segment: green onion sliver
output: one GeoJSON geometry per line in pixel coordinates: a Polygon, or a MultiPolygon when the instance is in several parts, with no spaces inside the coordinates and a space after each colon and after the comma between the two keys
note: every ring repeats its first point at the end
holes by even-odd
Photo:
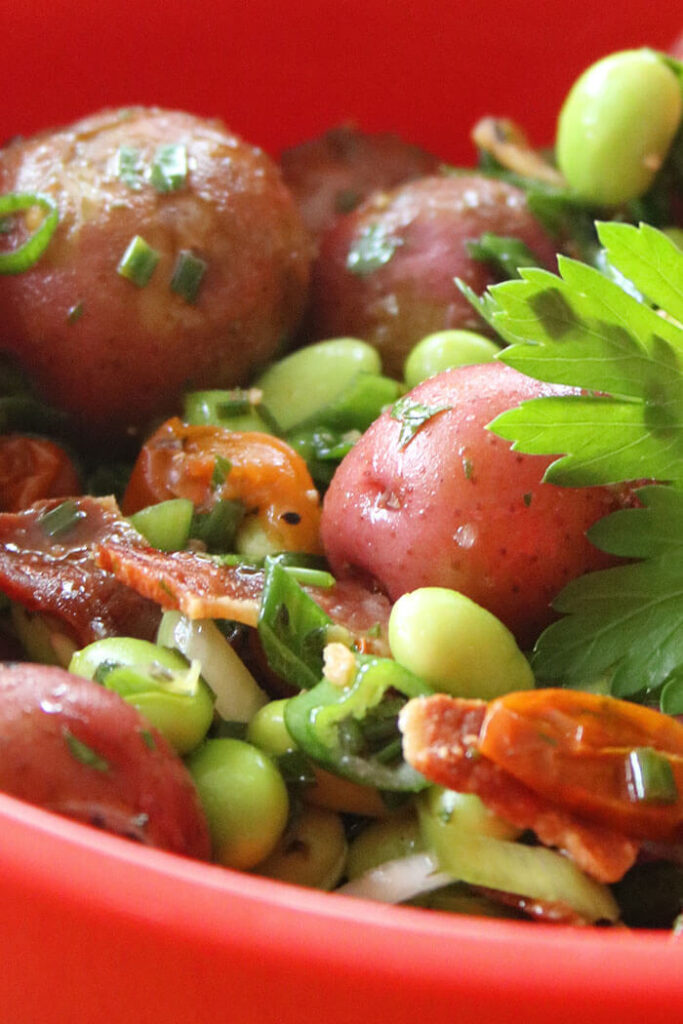
{"type": "Polygon", "coordinates": [[[182,298],[189,304],[194,304],[197,299],[202,280],[207,268],[206,262],[199,257],[195,256],[191,250],[181,250],[178,255],[170,285],[171,290],[182,298]]]}
{"type": "Polygon", "coordinates": [[[136,235],[131,241],[117,267],[118,274],[140,287],[146,286],[155,270],[160,257],[158,252],[154,249],[140,236],[136,235]]]}
{"type": "Polygon", "coordinates": [[[39,259],[46,249],[56,229],[59,217],[57,205],[50,197],[40,194],[9,193],[0,197],[0,218],[39,207],[46,213],[43,221],[30,237],[20,247],[8,252],[0,252],[0,274],[19,274],[32,267],[39,259]]]}
{"type": "Polygon", "coordinates": [[[52,537],[59,536],[72,528],[81,520],[85,518],[86,514],[84,510],[79,508],[75,500],[68,499],[40,515],[38,521],[45,535],[52,537]]]}
{"type": "Polygon", "coordinates": [[[628,758],[628,779],[630,792],[635,800],[651,803],[671,804],[678,800],[678,791],[670,761],[665,755],[650,747],[641,747],[630,751],[628,758]]]}
{"type": "Polygon", "coordinates": [[[180,190],[186,184],[188,171],[187,147],[181,143],[170,143],[158,147],[155,153],[150,172],[150,182],[156,190],[163,193],[180,190]]]}

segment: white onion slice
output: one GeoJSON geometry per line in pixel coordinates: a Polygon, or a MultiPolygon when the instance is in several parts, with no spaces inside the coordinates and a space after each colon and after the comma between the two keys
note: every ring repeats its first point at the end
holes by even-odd
{"type": "Polygon", "coordinates": [[[432,853],[421,852],[386,862],[370,870],[335,890],[338,893],[385,903],[398,904],[414,898],[420,895],[448,885],[454,881],[453,876],[440,870],[436,857],[432,853]]]}
{"type": "Polygon", "coordinates": [[[196,660],[200,663],[202,677],[216,696],[215,708],[224,721],[249,722],[257,710],[267,702],[267,696],[212,620],[208,619],[190,620],[176,611],[166,611],[162,617],[157,636],[157,642],[164,646],[176,648],[190,661],[196,660]]]}

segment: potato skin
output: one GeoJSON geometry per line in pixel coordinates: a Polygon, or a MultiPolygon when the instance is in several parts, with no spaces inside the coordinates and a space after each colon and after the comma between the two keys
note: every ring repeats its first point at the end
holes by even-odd
{"type": "Polygon", "coordinates": [[[372,197],[355,211],[343,217],[323,236],[313,272],[310,319],[312,337],[354,336],[372,342],[381,353],[385,372],[400,378],[407,353],[424,335],[447,328],[481,329],[481,320],[453,282],[459,276],[479,294],[496,279],[487,265],[468,256],[465,242],[479,238],[484,231],[522,239],[545,267],[554,271],[556,246],[529,211],[522,191],[504,182],[473,174],[460,176],[426,177],[372,197]],[[390,257],[378,267],[367,272],[349,269],[349,255],[368,236],[390,257]]]}
{"type": "Polygon", "coordinates": [[[15,355],[46,398],[87,424],[88,435],[107,436],[144,424],[152,416],[173,410],[178,393],[190,386],[228,387],[244,382],[254,369],[269,360],[297,326],[306,298],[310,264],[310,240],[275,164],[261,151],[230,133],[219,120],[208,121],[180,112],[142,107],[102,112],[68,127],[12,143],[0,155],[0,192],[41,192],[57,201],[60,222],[45,254],[33,268],[15,276],[0,277],[0,348],[15,355]],[[162,194],[146,179],[132,186],[123,181],[116,167],[120,146],[137,150],[139,164],[149,169],[158,146],[175,143],[186,145],[189,169],[185,186],[162,194]],[[141,235],[161,256],[150,282],[142,288],[116,273],[119,262],[134,236],[141,235]],[[192,305],[169,289],[178,251],[188,249],[208,263],[197,301],[192,305]]]}
{"type": "Polygon", "coordinates": [[[350,212],[377,190],[393,188],[403,182],[437,173],[441,162],[438,158],[392,133],[366,133],[347,123],[331,129],[321,136],[284,151],[280,159],[284,180],[295,198],[309,231],[317,238],[332,225],[339,215],[350,212]]]}
{"type": "Polygon", "coordinates": [[[159,848],[197,858],[209,859],[210,851],[207,825],[194,785],[185,766],[163,738],[131,705],[104,687],[55,667],[25,663],[0,664],[0,790],[33,804],[159,848]],[[92,765],[79,744],[102,760],[92,765]]]}
{"type": "Polygon", "coordinates": [[[416,387],[410,394],[415,401],[431,407],[450,407],[427,421],[403,449],[398,444],[400,425],[387,411],[366,432],[340,466],[325,497],[321,528],[324,547],[334,572],[342,576],[358,574],[376,581],[392,600],[421,586],[441,586],[458,590],[499,617],[526,648],[553,618],[550,603],[565,584],[580,574],[614,565],[614,559],[591,545],[584,532],[597,519],[632,501],[628,488],[565,488],[540,481],[552,457],[521,454],[484,427],[498,414],[522,401],[543,395],[567,393],[572,390],[537,382],[498,362],[446,371],[416,387]]]}

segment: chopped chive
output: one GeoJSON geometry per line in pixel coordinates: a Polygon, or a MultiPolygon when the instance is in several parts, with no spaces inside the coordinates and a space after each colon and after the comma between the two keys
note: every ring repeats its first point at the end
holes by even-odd
{"type": "Polygon", "coordinates": [[[70,753],[79,762],[100,772],[107,772],[109,769],[109,763],[95,751],[82,741],[75,736],[67,729],[64,730],[64,738],[70,753]]]}
{"type": "Polygon", "coordinates": [[[304,566],[292,566],[284,565],[283,567],[287,573],[291,576],[302,586],[310,586],[324,588],[331,588],[336,582],[334,576],[327,571],[309,568],[304,566]]]}
{"type": "Polygon", "coordinates": [[[202,280],[207,268],[207,263],[199,257],[195,256],[191,250],[181,250],[178,255],[170,285],[171,290],[182,298],[189,304],[194,304],[197,299],[202,280]]]}
{"type": "Polygon", "coordinates": [[[74,500],[67,500],[47,511],[40,516],[38,521],[43,531],[47,536],[54,537],[65,532],[75,526],[77,522],[85,518],[86,513],[78,507],[74,500]]]}
{"type": "Polygon", "coordinates": [[[148,749],[152,750],[156,748],[156,742],[152,732],[146,729],[140,731],[141,738],[144,744],[148,749]]]}
{"type": "Polygon", "coordinates": [[[158,252],[154,249],[140,236],[136,235],[131,241],[116,269],[119,274],[139,287],[143,287],[148,284],[160,258],[158,252]]]}
{"type": "Polygon", "coordinates": [[[0,197],[0,217],[5,225],[5,216],[39,207],[44,211],[45,215],[40,225],[24,243],[11,251],[0,252],[0,274],[16,274],[24,272],[35,264],[45,251],[56,229],[59,217],[57,205],[51,198],[41,194],[10,193],[0,197]]]}
{"type": "Polygon", "coordinates": [[[215,489],[224,484],[232,468],[232,464],[230,460],[220,455],[216,455],[214,459],[214,466],[211,481],[211,488],[215,489]]]}
{"type": "Polygon", "coordinates": [[[115,162],[115,173],[121,181],[132,189],[137,190],[141,189],[144,183],[144,168],[139,150],[129,145],[121,145],[117,152],[115,162]]]}
{"type": "Polygon", "coordinates": [[[678,800],[678,791],[671,764],[666,756],[651,747],[641,747],[630,751],[628,758],[628,779],[629,789],[634,800],[650,803],[671,804],[678,800]]]}
{"type": "Polygon", "coordinates": [[[187,181],[188,169],[187,147],[181,143],[170,143],[158,147],[155,153],[150,172],[150,182],[156,190],[163,193],[176,191],[184,187],[187,181]]]}

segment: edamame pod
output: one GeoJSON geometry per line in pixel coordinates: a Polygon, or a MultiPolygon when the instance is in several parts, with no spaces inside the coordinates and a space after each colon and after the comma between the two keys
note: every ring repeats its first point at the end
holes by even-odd
{"type": "Polygon", "coordinates": [[[476,332],[462,329],[454,330],[441,331],[425,336],[410,352],[404,365],[404,377],[407,388],[411,389],[424,380],[445,370],[458,366],[488,362],[500,351],[500,347],[492,340],[476,332]]]}
{"type": "Polygon", "coordinates": [[[390,615],[388,631],[391,650],[396,661],[426,681],[438,691],[457,696],[489,700],[513,690],[533,689],[534,677],[528,662],[511,633],[499,619],[461,593],[446,588],[426,587],[402,595],[394,605],[390,615]]]}
{"type": "Polygon", "coordinates": [[[187,761],[207,817],[215,860],[225,866],[246,870],[253,868],[272,853],[285,829],[289,812],[289,801],[286,786],[273,761],[251,744],[237,739],[208,739],[187,761]]]}
{"type": "Polygon", "coordinates": [[[333,400],[361,373],[377,375],[381,373],[381,360],[375,348],[365,342],[354,338],[336,338],[317,343],[297,351],[271,365],[255,383],[263,393],[263,403],[279,426],[285,432],[308,419],[333,400]]]}
{"type": "Polygon", "coordinates": [[[647,191],[664,161],[681,122],[683,107],[681,84],[674,72],[656,52],[645,48],[612,54],[589,67],[574,84],[560,112],[557,135],[557,158],[559,166],[572,189],[587,202],[599,205],[618,206],[637,198],[647,191]]]}
{"type": "Polygon", "coordinates": [[[176,651],[135,638],[108,637],[93,643],[74,654],[69,665],[70,672],[88,679],[94,679],[109,689],[117,692],[163,734],[179,754],[187,754],[202,742],[213,720],[213,698],[207,685],[200,677],[199,662],[190,663],[176,651]]]}

